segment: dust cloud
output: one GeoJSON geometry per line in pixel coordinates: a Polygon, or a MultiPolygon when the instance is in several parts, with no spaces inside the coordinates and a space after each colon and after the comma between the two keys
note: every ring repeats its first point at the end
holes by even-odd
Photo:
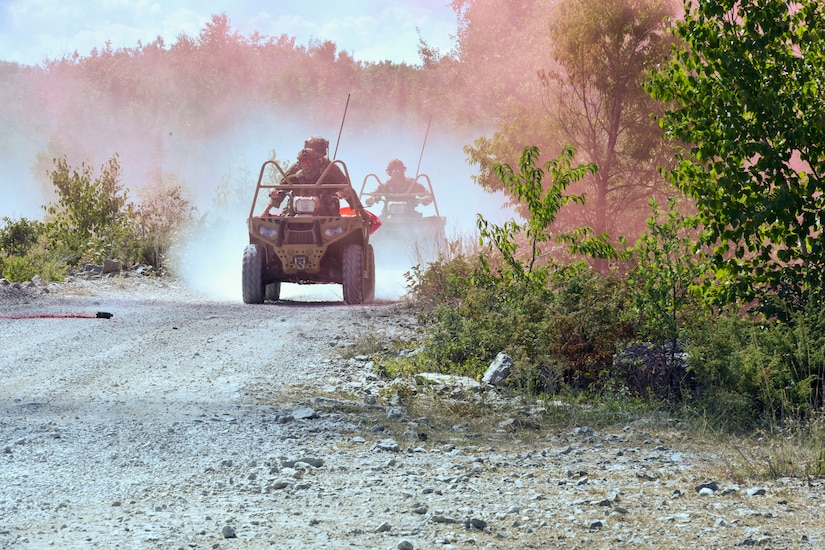
{"type": "MultiPolygon", "coordinates": [[[[241,260],[243,250],[249,241],[246,224],[260,167],[274,149],[280,162],[293,162],[305,139],[316,134],[330,140],[330,157],[335,151],[339,128],[308,127],[299,122],[280,120],[265,123],[258,121],[246,126],[235,135],[216,140],[205,148],[215,154],[206,155],[204,161],[223,167],[224,173],[241,174],[230,184],[237,201],[217,207],[199,200],[197,204],[202,220],[176,254],[176,270],[188,285],[215,299],[236,301],[241,299],[241,260]]],[[[473,168],[467,164],[463,148],[473,137],[455,136],[433,124],[427,133],[427,120],[415,127],[394,121],[379,127],[374,126],[366,130],[344,124],[336,158],[345,162],[355,191],[372,191],[375,180],[366,176],[373,173],[383,181],[387,176],[385,170],[389,161],[399,157],[407,167],[407,176],[415,177],[417,167],[420,173],[429,176],[436,198],[439,214],[446,219],[447,238],[474,238],[476,214],[481,213],[489,220],[500,224],[514,215],[511,211],[503,209],[504,196],[486,193],[472,182],[473,168]]],[[[423,260],[417,250],[423,247],[400,242],[390,251],[376,247],[376,300],[397,300],[407,292],[405,273],[423,260]]],[[[341,285],[301,285],[284,283],[281,292],[282,299],[301,301],[342,301],[341,285]]],[[[218,179],[213,176],[209,181],[200,181],[199,198],[206,199],[218,188],[218,179]]],[[[260,198],[253,212],[258,213],[264,208],[265,201],[260,198]]],[[[423,215],[435,215],[435,210],[423,208],[423,215]]]]}
{"type": "MultiPolygon", "coordinates": [[[[475,81],[465,83],[467,90],[451,88],[449,82],[465,82],[464,76],[424,72],[421,90],[395,90],[395,86],[418,82],[408,67],[381,67],[377,75],[358,69],[381,86],[361,86],[347,74],[356,68],[347,64],[347,56],[336,56],[335,45],[320,42],[307,49],[293,48],[284,36],[259,51],[260,46],[235,35],[225,17],[215,17],[197,38],[181,36],[171,48],[157,42],[126,51],[106,51],[78,60],[57,60],[31,78],[33,92],[21,97],[26,103],[15,123],[26,144],[11,131],[11,150],[0,150],[0,216],[43,218],[42,206],[55,199],[47,175],[54,158],[65,156],[71,168],[84,164],[96,170],[116,153],[120,159],[122,188],[129,190],[128,199],[138,203],[141,193],[169,177],[184,188],[187,200],[197,208],[196,218],[172,256],[171,267],[188,285],[218,300],[241,300],[241,255],[248,242],[246,221],[261,164],[273,156],[290,165],[308,137],[319,134],[330,140],[330,155],[345,162],[356,192],[370,173],[384,181],[387,162],[398,157],[407,165],[407,175],[428,174],[433,187],[440,215],[446,218],[446,237],[476,240],[476,214],[500,225],[515,214],[502,208],[505,196],[489,194],[473,183],[474,168],[468,164],[463,148],[492,128],[470,128],[470,120],[493,120],[479,116],[484,98],[470,90],[488,90],[475,81]],[[279,86],[278,75],[307,77],[279,86]],[[206,66],[194,71],[191,57],[197,53],[206,66]],[[342,80],[354,87],[351,104],[347,89],[337,90],[342,80]],[[432,102],[436,113],[424,113],[427,102],[432,102]]],[[[376,249],[376,298],[397,299],[406,292],[405,272],[421,261],[413,247],[405,257],[376,249]]],[[[281,295],[288,299],[341,300],[339,285],[285,285],[281,295]]],[[[252,212],[259,213],[264,205],[261,201],[252,212]]],[[[404,249],[406,242],[390,248],[404,249]]]]}
{"type": "Polygon", "coordinates": [[[4,197],[0,203],[0,219],[6,218],[13,219],[26,218],[30,220],[38,220],[42,218],[43,212],[42,206],[45,202],[45,198],[34,181],[27,167],[20,164],[14,157],[0,157],[0,196],[4,197]],[[26,189],[26,192],[21,192],[21,189],[26,189]]]}
{"type": "MultiPolygon", "coordinates": [[[[158,177],[174,174],[186,191],[187,198],[197,209],[196,220],[182,245],[177,248],[171,264],[187,285],[217,300],[241,300],[241,257],[248,240],[246,221],[261,164],[274,153],[280,162],[291,164],[308,136],[321,135],[330,140],[330,154],[346,163],[354,189],[360,192],[369,173],[384,181],[387,176],[385,170],[389,161],[399,157],[407,167],[407,175],[426,174],[432,183],[440,216],[446,217],[447,237],[474,235],[476,212],[499,224],[513,214],[501,209],[505,197],[486,193],[472,182],[473,168],[467,164],[463,147],[482,133],[457,135],[429,120],[409,121],[402,117],[377,124],[360,124],[358,108],[351,105],[342,130],[341,119],[323,124],[308,124],[300,117],[257,116],[239,120],[225,131],[192,140],[190,131],[157,122],[150,140],[125,117],[101,104],[99,118],[107,118],[122,130],[96,131],[93,121],[83,121],[61,113],[73,126],[64,133],[53,129],[61,137],[49,143],[42,152],[20,148],[0,157],[0,217],[43,219],[43,206],[54,200],[47,177],[52,158],[66,155],[71,166],[87,163],[97,176],[99,167],[117,151],[121,167],[121,182],[131,201],[139,200],[140,192],[158,177]]],[[[406,292],[405,273],[421,260],[411,247],[405,259],[389,261],[380,249],[376,251],[376,299],[397,299],[406,292]]],[[[342,300],[340,285],[284,285],[282,292],[284,299],[342,300]]],[[[372,190],[376,179],[369,179],[365,191],[372,190]]],[[[409,243],[399,243],[398,248],[409,247],[409,243]]],[[[432,208],[423,214],[436,215],[432,208]]],[[[264,208],[260,202],[255,212],[264,208]]]]}

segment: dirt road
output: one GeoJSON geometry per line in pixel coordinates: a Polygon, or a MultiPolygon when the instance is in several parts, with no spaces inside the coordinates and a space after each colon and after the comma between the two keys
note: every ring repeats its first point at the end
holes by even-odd
{"type": "MultiPolygon", "coordinates": [[[[284,515],[283,507],[256,501],[272,499],[261,495],[284,477],[291,486],[300,473],[280,474],[290,457],[301,457],[303,445],[291,433],[306,426],[322,440],[341,431],[340,423],[310,413],[303,425],[290,417],[299,404],[288,401],[291,396],[311,397],[336,390],[337,377],[331,360],[342,355],[391,305],[348,307],[340,303],[291,302],[253,307],[231,302],[212,302],[179,286],[151,281],[100,281],[51,286],[50,294],[10,292],[0,302],[0,376],[3,380],[0,395],[0,481],[0,547],[151,546],[185,547],[197,538],[196,547],[209,547],[211,538],[223,539],[222,526],[240,522],[245,510],[259,509],[251,516],[284,515]],[[113,314],[111,319],[69,318],[73,315],[94,315],[101,310],[113,314]]],[[[231,540],[243,547],[266,547],[265,542],[248,532],[231,540]]],[[[242,520],[259,532],[268,521],[250,518],[242,520]]],[[[280,540],[289,530],[278,529],[272,540],[280,540]]],[[[295,548],[305,545],[292,537],[295,548]]]]}
{"type": "MultiPolygon", "coordinates": [[[[819,548],[825,544],[821,515],[825,505],[821,484],[789,479],[740,485],[724,477],[725,452],[673,430],[665,433],[638,422],[603,434],[584,426],[513,430],[520,422],[475,426],[467,419],[427,418],[383,399],[381,381],[366,357],[351,357],[366,334],[380,340],[411,337],[415,326],[410,314],[393,303],[353,307],[338,303],[288,302],[258,306],[212,301],[167,281],[134,279],[53,285],[50,292],[0,289],[0,495],[0,548],[465,548],[715,548],[724,547],[819,548]],[[112,319],[64,318],[59,316],[111,312],[112,319]],[[718,485],[700,493],[696,487],[710,480],[718,485]]],[[[514,408],[515,417],[542,412],[535,406],[514,408]]]]}

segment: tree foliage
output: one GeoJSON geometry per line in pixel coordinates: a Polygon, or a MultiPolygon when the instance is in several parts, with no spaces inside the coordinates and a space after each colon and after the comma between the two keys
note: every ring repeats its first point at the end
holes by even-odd
{"type": "MultiPolygon", "coordinates": [[[[552,157],[569,144],[577,150],[580,161],[596,164],[600,169],[583,180],[574,190],[588,197],[587,206],[569,209],[559,222],[562,227],[572,228],[583,221],[598,233],[625,234],[633,238],[642,230],[647,200],[660,193],[666,185],[655,167],[662,162],[667,148],[650,114],[657,106],[645,93],[642,85],[647,72],[666,56],[668,42],[663,18],[674,11],[669,0],[620,1],[608,0],[565,0],[558,3],[532,2],[543,25],[537,38],[524,54],[525,58],[542,60],[531,72],[533,87],[522,86],[521,91],[532,90],[532,95],[517,96],[518,104],[500,118],[493,138],[482,137],[466,149],[471,162],[479,166],[478,184],[489,190],[502,189],[491,167],[515,157],[526,143],[537,143],[552,157]]],[[[516,33],[530,32],[520,27],[516,33]]]]}
{"type": "Polygon", "coordinates": [[[677,343],[682,335],[681,326],[685,309],[698,301],[695,297],[696,286],[706,273],[706,257],[700,252],[693,251],[697,235],[697,221],[695,217],[682,215],[677,209],[676,199],[670,198],[664,217],[660,212],[660,205],[654,200],[650,201],[651,215],[647,223],[647,230],[637,241],[631,249],[637,265],[630,275],[628,281],[633,291],[639,316],[639,330],[644,338],[657,342],[671,342],[671,350],[675,353],[677,343]]]}
{"type": "Polygon", "coordinates": [[[820,234],[825,217],[825,104],[822,99],[825,82],[825,7],[818,1],[765,0],[757,2],[728,0],[721,2],[685,2],[686,18],[675,22],[672,30],[679,39],[671,60],[646,85],[651,95],[669,105],[660,122],[667,135],[685,144],[669,177],[695,201],[704,230],[702,242],[716,246],[712,256],[722,285],[717,286],[726,300],[779,296],[784,304],[801,303],[801,297],[825,284],[825,242],[820,234]]]}
{"type": "Polygon", "coordinates": [[[337,127],[348,92],[353,98],[349,119],[368,125],[403,111],[423,115],[424,105],[433,89],[425,79],[429,73],[413,67],[388,63],[363,64],[355,61],[349,53],[338,51],[336,44],[327,40],[314,40],[302,47],[291,36],[244,36],[234,29],[226,14],[215,14],[195,37],[181,33],[173,44],[167,44],[161,39],[127,48],[113,49],[109,44],[86,57],[75,55],[47,61],[42,79],[30,83],[46,110],[30,113],[35,120],[47,116],[70,158],[94,158],[92,153],[106,145],[106,150],[126,151],[121,144],[128,141],[129,148],[155,156],[173,143],[181,147],[233,130],[239,122],[294,118],[310,126],[337,127]],[[145,137],[138,143],[124,139],[123,127],[130,127],[130,134],[145,137]]]}
{"type": "MultiPolygon", "coordinates": [[[[518,173],[509,164],[497,164],[493,168],[507,191],[528,206],[530,216],[523,225],[511,220],[502,226],[489,223],[482,215],[478,214],[478,225],[482,242],[486,240],[498,251],[512,278],[544,288],[549,274],[546,262],[537,266],[536,262],[542,252],[541,244],[554,239],[561,242],[565,236],[554,232],[553,225],[561,209],[571,203],[584,203],[584,196],[566,194],[566,188],[597,170],[594,164],[571,166],[575,154],[572,149],[565,149],[557,159],[546,162],[544,168],[536,166],[536,160],[540,154],[538,147],[533,146],[523,149],[518,173]],[[527,254],[519,254],[518,237],[523,234],[529,247],[527,254]],[[545,171],[550,175],[550,184],[544,185],[545,171]]],[[[568,240],[575,241],[569,234],[568,240]]]]}
{"type": "Polygon", "coordinates": [[[150,265],[161,273],[165,267],[165,261],[170,250],[175,244],[181,242],[184,231],[192,220],[196,209],[187,198],[183,184],[179,180],[176,174],[171,174],[159,180],[150,188],[141,191],[142,197],[140,203],[130,207],[129,223],[134,237],[132,244],[137,248],[133,254],[141,263],[150,265]]]}
{"type": "MultiPolygon", "coordinates": [[[[554,0],[532,0],[520,2],[502,2],[495,0],[453,0],[452,4],[457,16],[458,29],[456,50],[454,57],[459,63],[449,64],[442,61],[443,68],[450,71],[455,78],[449,82],[452,98],[447,100],[452,110],[460,112],[459,117],[483,125],[500,124],[514,116],[522,106],[535,100],[540,89],[535,74],[541,67],[549,42],[547,22],[554,0]]],[[[512,157],[498,159],[502,162],[515,163],[523,147],[538,142],[525,135],[524,140],[517,143],[512,157]]]]}
{"type": "Polygon", "coordinates": [[[667,54],[669,41],[665,32],[665,18],[675,12],[671,0],[564,0],[549,25],[552,42],[551,55],[558,65],[558,70],[541,71],[539,76],[546,92],[544,107],[566,143],[573,145],[600,169],[586,182],[593,209],[586,212],[587,220],[597,233],[630,230],[627,221],[631,212],[639,213],[648,200],[664,187],[656,169],[663,161],[667,148],[650,114],[659,106],[649,99],[643,88],[643,81],[650,69],[662,61],[667,54]]]}
{"type": "MultiPolygon", "coordinates": [[[[458,21],[457,48],[443,54],[421,42],[422,67],[388,62],[361,63],[329,41],[317,40],[300,46],[292,36],[241,35],[224,14],[215,14],[196,35],[180,34],[171,44],[160,39],[115,50],[109,43],[87,56],[72,54],[35,68],[5,67],[14,78],[0,79],[0,96],[27,100],[0,104],[0,120],[25,121],[33,134],[29,142],[46,151],[38,173],[45,174],[53,158],[65,156],[70,164],[79,164],[83,158],[98,166],[115,150],[121,154],[124,181],[132,190],[147,186],[170,170],[180,170],[177,159],[205,157],[227,136],[241,129],[247,135],[286,131],[295,123],[321,128],[337,128],[348,93],[352,98],[346,122],[366,135],[388,121],[403,125],[421,125],[432,116],[441,123],[438,131],[463,136],[479,135],[479,128],[500,130],[502,139],[494,138],[490,150],[479,145],[480,182],[493,181],[492,163],[516,163],[524,146],[538,144],[549,160],[560,152],[567,141],[549,116],[535,116],[542,109],[543,87],[537,71],[556,68],[548,22],[556,16],[556,0],[539,0],[505,4],[491,0],[457,0],[452,2],[458,21]]],[[[573,215],[562,215],[556,224],[572,228],[577,224],[573,215]]],[[[589,206],[574,216],[589,215],[589,206]]],[[[597,198],[588,191],[591,205],[597,198]]],[[[44,181],[48,192],[52,182],[44,181]]]]}

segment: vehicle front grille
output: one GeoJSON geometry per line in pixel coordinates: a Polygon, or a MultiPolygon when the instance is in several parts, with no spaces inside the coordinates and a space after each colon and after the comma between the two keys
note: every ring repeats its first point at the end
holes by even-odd
{"type": "Polygon", "coordinates": [[[306,245],[314,244],[314,240],[313,231],[289,231],[286,238],[286,244],[291,245],[301,245],[308,244],[306,245]]]}
{"type": "Polygon", "coordinates": [[[320,245],[320,236],[319,229],[315,223],[290,223],[286,225],[285,245],[320,245]]]}

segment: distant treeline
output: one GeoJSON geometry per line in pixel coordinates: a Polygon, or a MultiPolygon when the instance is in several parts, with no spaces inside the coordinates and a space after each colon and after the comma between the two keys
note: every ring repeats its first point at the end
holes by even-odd
{"type": "MultiPolygon", "coordinates": [[[[503,189],[489,169],[496,162],[517,163],[524,146],[538,146],[547,161],[572,145],[583,161],[596,163],[600,172],[580,183],[589,205],[569,211],[576,224],[583,220],[598,231],[631,236],[644,228],[648,201],[663,184],[655,166],[663,157],[658,128],[649,116],[653,108],[642,88],[642,75],[665,53],[664,16],[674,12],[670,2],[646,1],[598,2],[604,9],[581,0],[504,3],[488,0],[460,0],[453,2],[458,24],[455,49],[446,53],[419,41],[420,65],[359,62],[332,42],[319,40],[302,47],[290,36],[240,35],[225,14],[214,15],[197,36],[179,35],[173,44],[157,41],[114,50],[108,43],[86,56],[70,55],[32,67],[0,62],[0,150],[24,159],[38,154],[31,167],[37,178],[45,178],[56,158],[66,157],[71,164],[100,164],[118,152],[128,173],[133,158],[150,163],[145,175],[150,183],[172,168],[162,161],[171,149],[201,159],[205,152],[196,145],[209,137],[225,135],[248,121],[303,120],[307,127],[337,128],[349,97],[347,124],[364,132],[390,121],[401,128],[423,128],[429,120],[436,120],[440,130],[479,138],[465,149],[470,163],[479,166],[478,184],[491,192],[503,189]],[[612,43],[624,48],[611,52],[612,43]]],[[[42,181],[44,190],[51,190],[51,182],[42,181]]],[[[569,226],[562,214],[559,226],[569,226]]]]}

